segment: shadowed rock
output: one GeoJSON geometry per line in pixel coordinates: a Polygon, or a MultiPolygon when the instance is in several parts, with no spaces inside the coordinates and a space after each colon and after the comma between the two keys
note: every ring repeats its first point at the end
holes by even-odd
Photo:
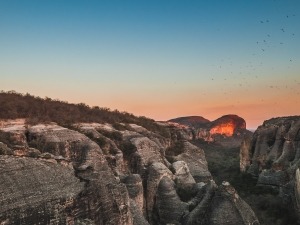
{"type": "MultiPolygon", "coordinates": [[[[240,150],[247,154],[241,154],[241,168],[243,171],[246,167],[248,173],[258,177],[257,185],[264,185],[271,186],[279,190],[279,194],[287,204],[291,204],[291,199],[298,199],[297,198],[297,176],[296,171],[299,167],[300,163],[300,116],[293,116],[289,117],[284,117],[274,118],[266,121],[260,126],[258,128],[253,135],[251,144],[240,150]],[[250,158],[251,164],[243,167],[244,163],[242,163],[250,158]]],[[[296,200],[293,202],[297,211],[299,208],[296,200]]]]}
{"type": "Polygon", "coordinates": [[[299,167],[296,171],[295,178],[295,196],[294,201],[295,199],[295,208],[298,216],[300,219],[300,172],[299,167]]]}
{"type": "Polygon", "coordinates": [[[146,194],[147,210],[148,220],[150,224],[154,224],[153,211],[156,193],[157,193],[157,189],[160,181],[163,177],[169,177],[171,180],[173,176],[172,172],[163,164],[161,163],[153,163],[153,164],[149,166],[148,171],[147,190],[146,194]]]}
{"type": "Polygon", "coordinates": [[[124,182],[126,185],[129,195],[129,196],[135,203],[137,208],[142,212],[143,212],[144,206],[144,195],[142,180],[139,174],[132,174],[132,175],[128,175],[124,180],[124,182]]]}
{"type": "Polygon", "coordinates": [[[250,207],[250,206],[245,203],[239,196],[233,187],[227,182],[223,182],[219,187],[214,196],[211,205],[211,216],[209,220],[211,225],[229,225],[233,224],[238,225],[247,225],[245,224],[259,225],[259,221],[250,207]]]}
{"type": "Polygon", "coordinates": [[[159,220],[158,222],[162,224],[174,224],[179,225],[183,222],[184,215],[188,213],[188,208],[187,204],[181,201],[176,191],[174,182],[168,177],[163,177],[160,181],[157,192],[156,201],[156,209],[158,214],[159,220]]]}
{"type": "Polygon", "coordinates": [[[133,224],[136,225],[149,225],[148,221],[145,218],[143,214],[139,208],[136,204],[134,200],[130,199],[130,208],[133,219],[133,224]]]}

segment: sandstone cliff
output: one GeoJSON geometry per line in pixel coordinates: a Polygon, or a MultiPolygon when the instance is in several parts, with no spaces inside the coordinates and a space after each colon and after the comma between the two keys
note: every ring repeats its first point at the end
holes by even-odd
{"type": "Polygon", "coordinates": [[[299,205],[299,176],[300,154],[300,116],[294,116],[292,117],[285,117],[275,118],[265,121],[255,132],[252,138],[245,139],[242,144],[240,154],[240,163],[241,171],[246,171],[256,177],[258,177],[257,185],[265,185],[273,187],[279,190],[281,195],[287,203],[293,203],[300,216],[299,205]]]}
{"type": "Polygon", "coordinates": [[[232,186],[226,182],[219,186],[216,185],[208,169],[204,151],[188,142],[189,136],[180,129],[174,126],[168,127],[170,139],[135,124],[119,124],[120,130],[110,124],[90,123],[77,123],[67,128],[54,123],[30,125],[20,118],[19,120],[1,120],[0,128],[0,224],[101,224],[147,225],[166,224],[203,224],[207,225],[216,224],[260,224],[252,210],[238,195],[232,186]]]}

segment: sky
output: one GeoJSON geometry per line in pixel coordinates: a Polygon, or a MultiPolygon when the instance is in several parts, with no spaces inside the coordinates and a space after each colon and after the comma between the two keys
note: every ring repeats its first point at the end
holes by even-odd
{"type": "Polygon", "coordinates": [[[255,128],[267,119],[280,116],[300,115],[300,0],[200,0],[196,1],[192,0],[71,0],[0,0],[0,89],[5,91],[14,90],[21,93],[29,93],[37,96],[63,100],[73,103],[85,103],[91,106],[107,107],[149,117],[158,120],[167,120],[175,117],[197,115],[213,120],[225,114],[237,114],[246,120],[248,128],[255,128]]]}

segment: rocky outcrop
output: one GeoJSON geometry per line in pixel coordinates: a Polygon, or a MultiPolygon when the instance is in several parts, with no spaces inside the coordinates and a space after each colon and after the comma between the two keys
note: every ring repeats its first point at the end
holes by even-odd
{"type": "Polygon", "coordinates": [[[64,224],[77,221],[72,214],[76,212],[73,210],[79,195],[84,189],[84,183],[79,180],[75,175],[72,167],[67,167],[59,163],[54,163],[43,159],[25,158],[3,155],[0,158],[0,188],[1,192],[0,205],[0,220],[1,224],[64,224]]]}
{"type": "Polygon", "coordinates": [[[259,221],[252,210],[239,196],[233,187],[227,182],[223,182],[219,187],[215,194],[215,195],[212,201],[211,208],[211,216],[209,220],[212,225],[241,224],[249,224],[258,225],[259,221]]]}
{"type": "MultiPolygon", "coordinates": [[[[37,193],[44,201],[41,207],[49,208],[54,207],[54,210],[60,210],[58,215],[63,215],[57,224],[75,224],[82,220],[87,219],[96,224],[132,224],[132,217],[129,208],[129,198],[126,186],[116,179],[107,163],[103,154],[99,146],[84,135],[78,132],[61,127],[54,124],[46,125],[42,124],[34,126],[26,127],[23,123],[23,128],[18,130],[8,126],[1,129],[2,134],[1,139],[14,149],[19,148],[27,149],[29,145],[35,147],[43,153],[47,153],[47,162],[53,165],[48,167],[41,165],[35,166],[34,162],[40,159],[30,159],[27,168],[33,163],[33,169],[37,169],[41,166],[41,171],[36,175],[29,170],[25,170],[28,174],[23,174],[19,168],[10,167],[14,162],[18,162],[20,156],[17,155],[7,161],[9,159],[4,159],[12,174],[16,174],[21,183],[17,185],[10,179],[11,183],[4,184],[8,190],[15,187],[20,189],[20,193],[29,198],[35,199],[35,195],[23,193],[27,186],[22,187],[23,183],[21,177],[29,177],[33,175],[32,186],[31,190],[36,188],[42,190],[37,193]],[[69,190],[68,186],[69,182],[75,182],[70,184],[72,188],[80,179],[80,189],[70,190],[70,194],[73,200],[70,207],[57,206],[51,202],[53,198],[42,197],[46,195],[49,188],[53,188],[53,192],[58,194],[55,194],[52,201],[61,202],[67,201],[69,196],[63,193],[69,190]],[[45,180],[49,174],[49,184],[45,180]],[[57,176],[57,180],[50,177],[57,176]],[[51,184],[56,182],[58,186],[51,184]],[[63,191],[61,196],[59,191],[63,191]],[[70,178],[73,173],[73,179],[70,178]]],[[[38,223],[39,219],[38,217],[39,207],[35,208],[35,213],[31,214],[32,210],[26,210],[32,206],[28,201],[28,205],[23,203],[21,211],[23,212],[22,218],[26,223],[22,222],[21,224],[31,224],[38,223]]],[[[18,212],[18,206],[14,205],[2,204],[1,221],[16,221],[21,216],[10,212],[18,212]]],[[[46,218],[43,224],[51,224],[56,214],[46,211],[41,215],[46,218]]],[[[5,176],[9,176],[5,168],[1,167],[1,173],[5,176]]],[[[13,201],[10,197],[8,201],[13,201]]]]}
{"type": "Polygon", "coordinates": [[[208,142],[217,142],[223,145],[227,145],[234,146],[238,147],[240,144],[244,135],[249,135],[250,131],[246,130],[246,123],[244,119],[236,115],[225,115],[213,121],[209,121],[201,117],[182,117],[170,120],[168,125],[177,127],[179,137],[185,137],[184,139],[188,140],[195,139],[201,139],[208,142]],[[189,139],[185,138],[189,136],[189,139]]]}
{"type": "Polygon", "coordinates": [[[284,117],[274,118],[266,121],[260,126],[258,128],[253,135],[252,139],[244,141],[241,147],[240,160],[241,170],[246,171],[256,177],[258,177],[257,185],[266,185],[278,189],[281,195],[287,204],[289,204],[293,201],[297,210],[299,209],[298,201],[299,197],[298,182],[298,171],[300,163],[300,116],[295,116],[291,117],[284,117]]]}
{"type": "Polygon", "coordinates": [[[236,115],[226,115],[217,119],[211,123],[210,128],[210,134],[219,134],[224,135],[229,137],[244,131],[246,130],[246,121],[242,118],[236,115]]]}
{"type": "Polygon", "coordinates": [[[177,128],[173,127],[169,129],[170,138],[166,138],[134,124],[119,125],[122,129],[118,130],[109,124],[85,123],[75,124],[70,128],[65,128],[54,123],[33,125],[25,124],[24,120],[0,122],[0,181],[0,224],[101,224],[147,225],[166,224],[203,224],[207,225],[216,224],[256,224],[256,218],[249,206],[242,201],[234,190],[229,184],[218,186],[213,181],[207,166],[204,151],[185,140],[185,136],[180,136],[177,128]]]}
{"type": "Polygon", "coordinates": [[[188,165],[183,161],[178,161],[174,163],[173,162],[172,167],[173,169],[175,173],[174,172],[175,178],[174,182],[175,181],[178,194],[180,195],[182,199],[186,198],[188,196],[193,195],[194,190],[196,185],[196,181],[195,180],[190,173],[188,165]]]}
{"type": "Polygon", "coordinates": [[[186,162],[186,163],[189,168],[189,170],[196,182],[206,182],[211,179],[212,179],[211,175],[208,169],[207,162],[206,160],[204,151],[196,146],[191,144],[190,142],[184,141],[183,144],[182,149],[182,153],[173,158],[177,161],[182,161],[186,162]]]}
{"type": "Polygon", "coordinates": [[[241,165],[243,170],[247,169],[247,171],[255,176],[258,176],[261,181],[266,184],[270,181],[270,185],[277,186],[283,186],[291,179],[293,179],[295,172],[299,165],[300,153],[300,117],[281,117],[265,121],[261,127],[260,125],[255,132],[251,140],[245,140],[241,150],[241,165]],[[273,181],[269,180],[273,178],[275,179],[273,181]],[[251,163],[244,163],[251,161],[251,163]],[[279,177],[283,177],[280,180],[279,177]]]}

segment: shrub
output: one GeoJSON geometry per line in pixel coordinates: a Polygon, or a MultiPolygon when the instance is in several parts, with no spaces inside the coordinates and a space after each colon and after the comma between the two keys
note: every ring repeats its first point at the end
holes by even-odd
{"type": "Polygon", "coordinates": [[[55,122],[60,125],[68,127],[74,123],[86,122],[109,123],[119,127],[116,129],[124,129],[118,124],[123,123],[133,123],[142,126],[151,131],[159,133],[163,136],[170,137],[166,128],[157,124],[154,120],[144,117],[138,117],[126,112],[120,112],[117,110],[112,111],[108,108],[102,107],[90,107],[83,103],[77,104],[71,104],[67,102],[58,100],[54,100],[48,97],[44,98],[36,97],[29,94],[21,94],[14,91],[5,92],[1,91],[0,94],[0,119],[7,119],[26,118],[27,124],[36,124],[42,122],[55,122]]]}

